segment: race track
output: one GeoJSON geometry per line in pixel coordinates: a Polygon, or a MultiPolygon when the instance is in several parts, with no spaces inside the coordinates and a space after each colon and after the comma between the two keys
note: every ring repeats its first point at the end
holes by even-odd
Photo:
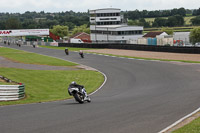
{"type": "Polygon", "coordinates": [[[84,104],[79,104],[74,101],[74,99],[62,101],[24,105],[4,106],[0,106],[0,132],[5,133],[155,133],[160,131],[186,115],[200,107],[199,100],[200,102],[200,65],[196,64],[172,63],[168,62],[148,61],[121,58],[90,54],[85,54],[85,58],[81,59],[77,52],[70,52],[68,56],[61,50],[41,48],[35,48],[27,46],[18,47],[14,45],[8,46],[0,43],[0,45],[19,49],[46,55],[56,57],[90,66],[97,69],[105,74],[108,80],[100,90],[91,96],[92,102],[84,104]]]}

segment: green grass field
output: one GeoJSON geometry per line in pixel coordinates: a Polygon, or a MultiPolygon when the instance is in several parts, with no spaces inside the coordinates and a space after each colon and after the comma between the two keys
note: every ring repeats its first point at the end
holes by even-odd
{"type": "Polygon", "coordinates": [[[191,25],[191,24],[190,20],[196,16],[186,16],[185,18],[184,16],[185,25],[191,25]]]}
{"type": "MultiPolygon", "coordinates": [[[[80,84],[84,85],[88,93],[90,93],[97,89],[104,81],[104,76],[100,73],[95,71],[83,70],[74,70],[70,71],[66,70],[32,70],[24,69],[10,68],[6,68],[2,67],[1,69],[0,67],[0,75],[12,80],[12,81],[24,83],[25,85],[26,98],[18,101],[14,101],[0,102],[0,105],[22,104],[33,103],[60,100],[71,98],[68,94],[67,91],[68,86],[72,81],[76,81],[79,85],[80,84]]],[[[37,64],[48,65],[65,66],[78,65],[73,63],[54,58],[49,57],[35,54],[22,51],[5,48],[0,48],[0,56],[5,57],[11,60],[18,62],[25,63],[37,64]]],[[[1,86],[5,82],[0,82],[1,86]]],[[[8,84],[10,83],[6,83],[4,84],[8,84]]]]}
{"type": "Polygon", "coordinates": [[[73,66],[77,65],[77,64],[70,62],[64,61],[59,59],[46,56],[33,53],[23,51],[12,49],[4,48],[0,48],[0,56],[4,57],[8,59],[16,62],[20,62],[28,64],[37,64],[44,65],[61,66],[73,66]]]}
{"type": "Polygon", "coordinates": [[[68,85],[73,81],[75,81],[80,84],[84,85],[88,93],[90,93],[94,91],[103,83],[104,79],[103,75],[102,75],[98,72],[94,71],[78,70],[71,71],[55,70],[29,70],[10,68],[0,68],[0,75],[2,75],[17,82],[21,82],[25,84],[25,86],[26,98],[22,100],[17,101],[5,102],[0,102],[0,105],[18,104],[33,103],[60,100],[70,98],[70,97],[67,91],[68,85]]]}
{"type": "Polygon", "coordinates": [[[186,125],[181,128],[176,130],[177,131],[171,132],[174,133],[200,133],[200,118],[198,118],[194,120],[190,123],[186,125]]]}

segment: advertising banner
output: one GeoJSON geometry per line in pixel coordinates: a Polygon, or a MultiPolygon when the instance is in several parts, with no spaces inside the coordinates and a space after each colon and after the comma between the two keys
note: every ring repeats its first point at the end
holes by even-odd
{"type": "Polygon", "coordinates": [[[49,29],[22,29],[20,30],[0,30],[0,36],[31,36],[29,35],[36,36],[40,36],[49,35],[49,29]]]}

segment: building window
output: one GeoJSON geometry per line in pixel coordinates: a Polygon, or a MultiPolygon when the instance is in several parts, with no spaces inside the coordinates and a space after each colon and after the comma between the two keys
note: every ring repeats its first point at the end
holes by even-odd
{"type": "Polygon", "coordinates": [[[91,17],[96,17],[94,16],[101,17],[107,17],[116,16],[120,16],[120,13],[99,13],[95,14],[91,14],[91,17]]]}
{"type": "Polygon", "coordinates": [[[110,18],[100,18],[100,20],[110,20],[110,18]]]}
{"type": "Polygon", "coordinates": [[[135,31],[106,31],[96,30],[98,31],[92,30],[91,33],[98,34],[112,35],[142,35],[142,31],[141,30],[135,31]]]}
{"type": "Polygon", "coordinates": [[[116,20],[118,18],[111,18],[111,20],[116,20]]]}

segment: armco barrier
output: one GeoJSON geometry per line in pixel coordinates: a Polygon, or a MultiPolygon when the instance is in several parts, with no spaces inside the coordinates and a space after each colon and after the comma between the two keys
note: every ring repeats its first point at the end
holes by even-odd
{"type": "Polygon", "coordinates": [[[133,44],[116,44],[110,43],[104,44],[106,43],[101,44],[89,43],[90,44],[84,43],[79,44],[71,43],[59,43],[58,46],[61,47],[73,47],[90,48],[101,48],[116,49],[120,49],[133,50],[150,51],[165,52],[182,53],[183,53],[200,54],[200,47],[186,47],[170,46],[155,46],[149,45],[133,44]]]}
{"type": "Polygon", "coordinates": [[[17,100],[21,99],[25,97],[25,86],[23,85],[0,85],[0,101],[6,101],[17,100]]]}

